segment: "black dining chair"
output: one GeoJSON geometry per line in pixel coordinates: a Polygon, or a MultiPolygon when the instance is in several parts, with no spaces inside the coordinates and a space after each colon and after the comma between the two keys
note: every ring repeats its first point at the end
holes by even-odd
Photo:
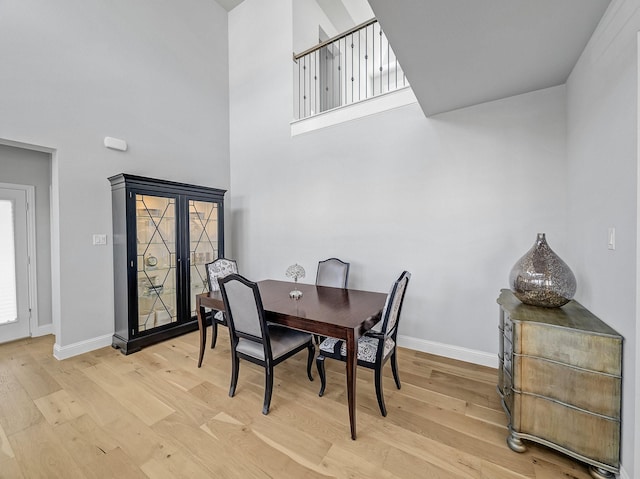
{"type": "Polygon", "coordinates": [[[307,372],[310,381],[314,381],[311,372],[315,348],[311,334],[267,322],[258,285],[237,274],[231,274],[219,280],[221,290],[227,316],[227,322],[231,338],[232,372],[229,396],[234,397],[238,380],[240,358],[265,367],[265,393],[262,413],[266,415],[269,411],[273,388],[273,367],[304,349],[308,349],[307,372]]]}
{"type": "Polygon", "coordinates": [[[350,264],[337,258],[330,258],[325,260],[319,261],[317,270],[316,285],[342,288],[346,288],[347,284],[350,264]]]}
{"type": "MultiPolygon", "coordinates": [[[[219,291],[220,289],[217,278],[221,278],[233,273],[238,273],[237,263],[235,260],[224,258],[219,258],[211,262],[206,264],[205,267],[209,291],[219,291]]],[[[215,348],[217,340],[218,325],[227,326],[227,321],[224,312],[212,310],[209,315],[212,327],[212,334],[211,349],[215,348]]],[[[198,367],[201,367],[205,349],[205,344],[201,341],[199,354],[198,367]]],[[[206,328],[206,323],[198,327],[206,328]]],[[[202,334],[206,335],[206,331],[201,331],[202,334]]]]}
{"type": "MultiPolygon", "coordinates": [[[[347,289],[347,286],[350,264],[337,258],[330,258],[318,262],[316,281],[315,285],[347,289]]],[[[323,336],[315,335],[314,336],[316,344],[319,344],[324,338],[323,336]]]]}
{"type": "MultiPolygon", "coordinates": [[[[382,416],[386,416],[387,412],[384,400],[382,384],[382,371],[386,362],[390,359],[392,371],[397,388],[401,389],[397,363],[397,330],[406,290],[411,274],[405,270],[394,283],[388,296],[383,310],[380,322],[358,339],[357,362],[359,366],[374,370],[376,394],[378,403],[382,416]]],[[[321,388],[318,396],[323,396],[326,385],[326,380],[324,362],[326,357],[346,362],[346,345],[343,340],[329,337],[323,340],[319,347],[319,354],[316,359],[316,363],[321,382],[321,388]]]]}

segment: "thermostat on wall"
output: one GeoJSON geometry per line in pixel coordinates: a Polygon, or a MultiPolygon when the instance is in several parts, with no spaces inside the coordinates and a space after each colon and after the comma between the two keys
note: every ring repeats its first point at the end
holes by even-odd
{"type": "Polygon", "coordinates": [[[122,151],[126,151],[127,149],[127,144],[125,140],[109,137],[105,137],[104,139],[104,143],[105,147],[116,150],[122,151]]]}

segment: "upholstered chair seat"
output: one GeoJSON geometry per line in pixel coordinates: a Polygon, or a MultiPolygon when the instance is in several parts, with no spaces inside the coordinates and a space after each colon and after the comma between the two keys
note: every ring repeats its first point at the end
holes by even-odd
{"type": "MultiPolygon", "coordinates": [[[[272,355],[274,360],[278,359],[290,351],[302,346],[306,347],[306,344],[309,340],[309,334],[286,327],[273,324],[268,324],[272,355]]],[[[241,337],[236,348],[238,352],[245,354],[262,361],[265,360],[264,348],[262,344],[247,340],[241,337]]]]}
{"type": "MultiPolygon", "coordinates": [[[[367,336],[359,337],[358,344],[358,353],[357,358],[359,362],[364,362],[374,364],[376,360],[376,355],[380,339],[367,336]]],[[[334,338],[326,338],[319,346],[320,351],[324,356],[346,361],[346,345],[345,341],[334,338]]],[[[395,346],[395,342],[392,338],[388,337],[385,341],[383,353],[383,360],[387,358],[394,350],[395,346]]]]}

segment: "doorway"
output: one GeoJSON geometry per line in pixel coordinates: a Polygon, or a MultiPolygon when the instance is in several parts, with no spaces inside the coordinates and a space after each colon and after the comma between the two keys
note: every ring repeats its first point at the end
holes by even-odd
{"type": "MultiPolygon", "coordinates": [[[[40,336],[54,333],[53,315],[52,246],[52,204],[51,200],[53,161],[52,151],[38,147],[0,139],[0,190],[16,190],[26,191],[26,201],[28,205],[27,228],[27,239],[14,238],[17,226],[11,234],[11,243],[18,247],[13,253],[24,258],[19,248],[27,246],[28,264],[28,307],[30,313],[29,330],[24,329],[18,334],[4,333],[16,325],[0,327],[0,343],[21,336],[40,336]]],[[[24,287],[18,287],[14,294],[17,320],[19,311],[24,317],[24,299],[17,299],[24,287]]],[[[13,260],[16,273],[9,275],[19,282],[23,275],[24,268],[17,269],[24,259],[13,260]]],[[[12,199],[12,217],[19,211],[24,212],[27,207],[15,206],[20,200],[12,199]]],[[[0,225],[0,235],[6,232],[6,228],[0,225]]],[[[5,273],[7,268],[3,268],[3,280],[7,281],[5,273]]]]}
{"type": "Polygon", "coordinates": [[[30,272],[28,217],[28,196],[33,196],[33,187],[18,185],[0,184],[0,269],[3,273],[0,277],[0,343],[11,341],[30,336],[31,331],[30,326],[31,313],[30,296],[30,272]]]}

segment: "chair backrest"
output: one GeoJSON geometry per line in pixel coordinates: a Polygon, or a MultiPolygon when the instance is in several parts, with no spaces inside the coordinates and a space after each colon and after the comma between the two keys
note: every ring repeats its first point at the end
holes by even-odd
{"type": "Polygon", "coordinates": [[[218,282],[218,278],[222,278],[233,273],[238,274],[237,264],[235,260],[223,258],[219,258],[205,265],[209,290],[210,291],[219,291],[220,289],[218,282]]]}
{"type": "Polygon", "coordinates": [[[381,331],[384,332],[385,336],[392,336],[395,338],[397,331],[397,327],[399,320],[406,290],[411,274],[407,271],[403,271],[399,278],[395,281],[387,298],[382,315],[382,326],[381,331]]]}
{"type": "Polygon", "coordinates": [[[347,287],[348,276],[350,263],[344,262],[337,258],[329,258],[318,263],[317,275],[316,280],[316,285],[343,288],[347,287]]]}
{"type": "Polygon", "coordinates": [[[232,273],[224,277],[219,280],[220,287],[225,307],[227,320],[230,331],[235,340],[239,337],[262,343],[266,330],[266,324],[263,306],[259,290],[257,284],[237,274],[232,273]]]}

